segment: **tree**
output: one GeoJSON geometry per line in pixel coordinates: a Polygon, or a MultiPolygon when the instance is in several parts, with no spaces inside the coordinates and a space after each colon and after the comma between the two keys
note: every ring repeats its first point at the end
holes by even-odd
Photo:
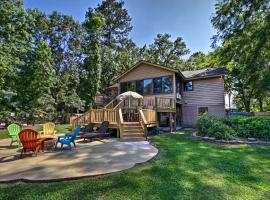
{"type": "Polygon", "coordinates": [[[20,0],[2,0],[0,6],[0,70],[0,110],[12,109],[10,99],[11,101],[13,94],[17,91],[14,91],[14,81],[9,81],[15,79],[16,77],[17,66],[22,65],[27,57],[27,54],[31,48],[31,17],[27,14],[23,8],[23,2],[20,0]]]}
{"type": "Polygon", "coordinates": [[[36,40],[42,39],[46,41],[51,50],[54,63],[53,68],[54,75],[57,77],[52,88],[52,94],[56,104],[55,106],[57,113],[58,119],[63,122],[65,121],[67,113],[73,112],[83,109],[83,102],[78,94],[80,85],[79,70],[82,60],[83,54],[82,45],[84,42],[84,34],[82,26],[71,17],[55,12],[47,16],[37,10],[29,10],[35,20],[35,31],[33,35],[36,40]]]}
{"type": "Polygon", "coordinates": [[[177,40],[173,41],[170,40],[171,36],[168,34],[158,34],[156,38],[154,39],[154,43],[150,45],[149,46],[149,51],[148,49],[150,60],[151,62],[164,65],[167,66],[177,66],[177,62],[178,63],[182,61],[182,56],[188,54],[189,50],[187,49],[186,45],[181,37],[176,38],[176,39],[177,40]]]}
{"type": "Polygon", "coordinates": [[[270,79],[266,75],[270,73],[269,59],[270,55],[270,40],[269,36],[270,32],[270,7],[269,0],[256,1],[234,0],[223,0],[216,4],[216,13],[212,20],[213,25],[218,31],[214,38],[213,46],[217,46],[220,42],[222,46],[220,54],[223,59],[223,63],[228,65],[228,68],[233,78],[233,84],[244,106],[246,111],[250,111],[252,99],[261,99],[266,97],[269,93],[269,89],[263,90],[259,88],[270,79]]]}
{"type": "Polygon", "coordinates": [[[99,91],[100,87],[101,72],[102,68],[101,63],[101,47],[100,38],[103,32],[103,27],[105,23],[105,17],[100,13],[90,14],[90,18],[86,18],[85,23],[84,21],[84,26],[87,32],[87,44],[85,48],[85,54],[86,56],[83,64],[81,74],[82,72],[81,81],[81,94],[82,98],[86,101],[86,106],[91,107],[93,103],[95,97],[99,91]]]}
{"type": "Polygon", "coordinates": [[[103,44],[111,48],[116,48],[116,47],[121,45],[124,40],[127,39],[128,35],[132,29],[131,22],[131,18],[128,14],[128,12],[124,7],[124,2],[122,1],[119,2],[115,0],[105,0],[100,4],[98,4],[97,8],[94,9],[94,10],[90,8],[87,13],[87,18],[91,19],[91,15],[95,13],[96,12],[100,13],[104,16],[105,20],[105,23],[103,28],[103,32],[100,38],[103,44]]]}
{"type": "Polygon", "coordinates": [[[16,101],[15,99],[17,109],[32,114],[45,114],[48,118],[54,110],[54,100],[51,94],[51,89],[54,83],[53,70],[53,61],[51,51],[44,41],[38,41],[31,53],[27,62],[19,67],[18,76],[16,82],[16,101]]]}

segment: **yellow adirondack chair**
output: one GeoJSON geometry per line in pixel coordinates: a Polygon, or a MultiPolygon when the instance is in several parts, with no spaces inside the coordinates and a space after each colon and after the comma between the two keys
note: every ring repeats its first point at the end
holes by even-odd
{"type": "Polygon", "coordinates": [[[47,122],[49,123],[45,123],[43,126],[43,131],[38,132],[40,133],[40,137],[43,138],[54,138],[56,133],[55,129],[54,131],[55,127],[55,124],[51,122],[47,122]]]}

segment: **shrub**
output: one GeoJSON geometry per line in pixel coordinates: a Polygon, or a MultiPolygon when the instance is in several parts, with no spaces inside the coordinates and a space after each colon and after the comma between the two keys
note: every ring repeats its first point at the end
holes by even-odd
{"type": "Polygon", "coordinates": [[[212,116],[210,116],[205,114],[201,116],[200,116],[197,122],[197,126],[198,132],[199,135],[204,136],[214,137],[217,139],[223,139],[227,140],[232,139],[232,137],[236,135],[235,131],[229,126],[224,123],[220,120],[212,116]]]}
{"type": "Polygon", "coordinates": [[[237,136],[247,138],[249,137],[256,138],[264,140],[270,140],[270,117],[259,117],[255,116],[251,117],[237,116],[233,116],[231,117],[225,117],[221,119],[222,122],[231,127],[237,132],[237,136]]]}

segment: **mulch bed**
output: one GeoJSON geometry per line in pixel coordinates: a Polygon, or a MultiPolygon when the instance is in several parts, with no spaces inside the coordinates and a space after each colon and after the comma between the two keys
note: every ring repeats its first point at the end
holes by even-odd
{"type": "Polygon", "coordinates": [[[198,136],[196,131],[192,133],[192,138],[196,139],[201,140],[212,143],[224,145],[241,145],[245,144],[252,145],[261,145],[270,146],[270,141],[264,141],[253,138],[246,138],[248,139],[240,138],[236,138],[232,140],[218,140],[213,137],[202,136],[198,136]]]}

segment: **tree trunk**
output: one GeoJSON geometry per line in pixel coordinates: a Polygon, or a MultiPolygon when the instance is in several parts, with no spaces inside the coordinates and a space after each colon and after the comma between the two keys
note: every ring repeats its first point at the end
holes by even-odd
{"type": "Polygon", "coordinates": [[[243,101],[245,109],[246,112],[250,112],[250,101],[251,103],[250,98],[246,98],[244,99],[243,100],[243,101]]]}
{"type": "Polygon", "coordinates": [[[258,99],[259,101],[260,112],[263,112],[263,99],[261,98],[258,99]]]}

